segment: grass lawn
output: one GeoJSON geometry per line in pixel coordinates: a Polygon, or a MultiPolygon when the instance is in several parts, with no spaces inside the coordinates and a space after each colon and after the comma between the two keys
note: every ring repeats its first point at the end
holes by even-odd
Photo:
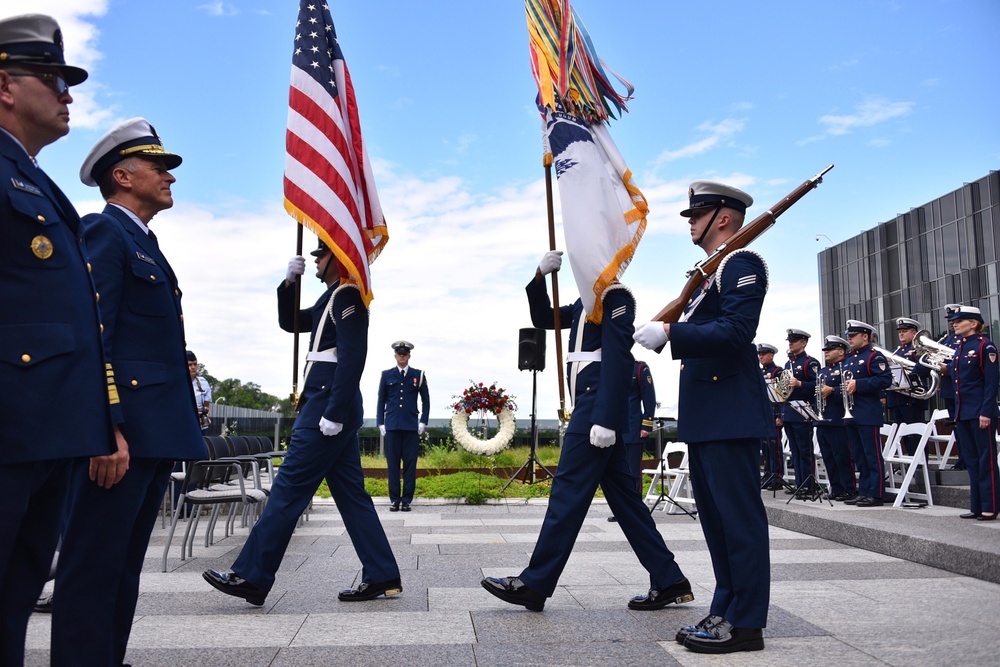
{"type": "MultiPolygon", "coordinates": [[[[529,485],[515,480],[501,494],[501,488],[507,483],[507,479],[493,475],[468,471],[450,474],[417,476],[415,496],[427,498],[465,498],[469,504],[480,504],[488,499],[509,498],[531,498],[548,497],[551,487],[551,479],[546,479],[529,485]]],[[[418,459],[418,468],[429,470],[472,468],[478,469],[517,468],[528,460],[530,449],[526,447],[507,449],[492,457],[478,456],[465,451],[439,446],[426,449],[418,459]]],[[[373,497],[388,497],[388,482],[384,479],[366,477],[365,482],[366,491],[373,497]]],[[[539,447],[535,455],[543,465],[554,467],[558,462],[560,449],[556,447],[539,447]]],[[[362,468],[386,468],[385,458],[376,455],[362,456],[362,468]]],[[[315,495],[325,498],[331,497],[325,479],[315,495]]],[[[600,487],[594,497],[604,497],[600,487]]],[[[648,475],[644,480],[644,489],[649,483],[648,475]]]]}

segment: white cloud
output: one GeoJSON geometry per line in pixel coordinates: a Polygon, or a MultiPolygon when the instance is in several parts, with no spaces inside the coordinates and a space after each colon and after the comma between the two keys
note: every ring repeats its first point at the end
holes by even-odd
{"type": "Polygon", "coordinates": [[[220,0],[219,0],[197,6],[197,9],[205,12],[212,16],[222,16],[227,17],[239,14],[239,10],[233,5],[229,3],[225,3],[220,0]]]}
{"type": "Polygon", "coordinates": [[[725,119],[717,123],[706,122],[696,128],[706,136],[678,149],[664,151],[657,156],[656,163],[660,164],[683,158],[699,155],[719,145],[725,140],[743,130],[746,121],[739,119],[725,119]]]}
{"type": "Polygon", "coordinates": [[[847,134],[856,128],[873,126],[892,119],[908,115],[914,106],[914,102],[894,102],[878,97],[872,97],[855,106],[855,113],[846,115],[825,115],[819,118],[819,123],[826,126],[826,133],[836,136],[847,134]]]}

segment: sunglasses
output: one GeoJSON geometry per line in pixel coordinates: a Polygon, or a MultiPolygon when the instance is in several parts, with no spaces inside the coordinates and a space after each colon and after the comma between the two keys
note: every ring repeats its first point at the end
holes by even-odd
{"type": "Polygon", "coordinates": [[[22,72],[16,73],[8,72],[11,77],[30,77],[40,79],[58,95],[62,95],[68,91],[69,87],[62,75],[58,73],[44,72],[22,72]]]}

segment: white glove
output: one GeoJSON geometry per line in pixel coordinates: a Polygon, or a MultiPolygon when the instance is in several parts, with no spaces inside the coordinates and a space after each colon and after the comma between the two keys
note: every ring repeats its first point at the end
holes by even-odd
{"type": "Polygon", "coordinates": [[[542,275],[546,275],[560,269],[562,261],[562,251],[549,251],[544,255],[539,264],[538,268],[542,275]]]}
{"type": "Polygon", "coordinates": [[[593,424],[590,434],[590,441],[592,445],[601,448],[606,448],[614,445],[616,441],[616,432],[597,424],[593,424]]]}
{"type": "Polygon", "coordinates": [[[418,429],[417,427],[418,435],[423,435],[423,432],[424,434],[426,428],[425,424],[421,423],[418,423],[418,429]]]}
{"type": "Polygon", "coordinates": [[[343,429],[343,424],[341,423],[333,422],[321,417],[319,424],[319,428],[322,434],[326,436],[334,436],[340,433],[343,429]]]}
{"type": "Polygon", "coordinates": [[[385,436],[386,432],[386,428],[384,424],[378,426],[379,431],[381,435],[381,436],[385,436]]]}
{"type": "Polygon", "coordinates": [[[662,322],[656,321],[646,323],[637,329],[633,335],[633,339],[643,347],[647,349],[654,350],[662,347],[668,342],[668,338],[662,322]]]}
{"type": "Polygon", "coordinates": [[[305,260],[303,256],[295,256],[289,260],[285,279],[291,283],[296,281],[298,276],[302,275],[305,270],[305,260]]]}

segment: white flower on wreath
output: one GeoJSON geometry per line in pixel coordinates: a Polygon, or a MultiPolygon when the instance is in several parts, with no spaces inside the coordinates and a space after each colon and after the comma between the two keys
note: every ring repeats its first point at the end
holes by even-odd
{"type": "Polygon", "coordinates": [[[515,421],[514,412],[507,408],[503,408],[497,415],[499,426],[498,432],[491,438],[485,440],[475,437],[469,430],[468,426],[470,415],[463,410],[454,414],[451,421],[452,432],[456,442],[465,450],[477,455],[490,456],[500,452],[510,444],[515,432],[515,421]]]}

